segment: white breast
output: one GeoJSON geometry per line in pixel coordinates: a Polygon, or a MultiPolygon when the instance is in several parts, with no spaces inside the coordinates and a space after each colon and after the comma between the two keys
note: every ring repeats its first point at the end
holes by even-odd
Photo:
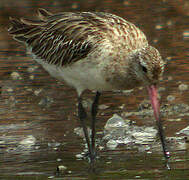
{"type": "Polygon", "coordinates": [[[95,64],[92,60],[82,59],[78,61],[63,67],[58,67],[58,66],[46,63],[45,61],[37,58],[36,58],[34,54],[33,57],[38,63],[42,65],[44,69],[50,73],[50,75],[56,78],[61,81],[66,81],[70,86],[74,87],[77,91],[78,95],[81,95],[82,92],[87,89],[91,90],[100,91],[108,90],[112,90],[113,88],[111,85],[106,82],[103,74],[103,70],[100,66],[99,64],[95,64]]]}

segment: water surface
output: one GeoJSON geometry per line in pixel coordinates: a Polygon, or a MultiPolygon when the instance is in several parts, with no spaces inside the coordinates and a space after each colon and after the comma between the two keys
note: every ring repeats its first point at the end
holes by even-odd
{"type": "MultiPolygon", "coordinates": [[[[141,0],[133,2],[129,0],[121,1],[114,0],[69,1],[46,1],[42,2],[38,1],[26,0],[14,1],[9,0],[0,2],[0,19],[1,23],[0,28],[0,85],[1,89],[0,100],[0,174],[1,179],[45,179],[54,177],[62,179],[163,179],[187,179],[189,172],[188,135],[177,133],[189,125],[189,113],[187,109],[178,107],[187,107],[189,104],[189,90],[188,92],[189,80],[188,48],[189,34],[188,19],[189,5],[188,1],[176,1],[166,0],[158,1],[154,0],[150,1],[141,0]],[[135,122],[137,126],[156,126],[153,117],[140,115],[133,113],[141,110],[141,104],[148,99],[146,91],[142,88],[138,88],[129,93],[115,92],[104,92],[100,100],[100,104],[106,107],[99,110],[97,128],[98,133],[99,157],[96,164],[96,174],[92,174],[88,172],[89,166],[87,160],[78,159],[76,156],[85,150],[85,145],[83,139],[74,133],[74,129],[80,126],[77,117],[77,95],[75,90],[63,83],[57,81],[53,78],[27,55],[23,46],[13,40],[7,33],[8,21],[8,16],[19,17],[25,16],[29,17],[34,15],[38,7],[43,7],[53,12],[66,11],[103,11],[116,14],[134,23],[144,31],[152,45],[159,49],[163,57],[168,62],[165,71],[164,78],[159,85],[164,123],[166,135],[169,139],[170,150],[172,155],[170,163],[172,169],[169,172],[165,167],[165,162],[160,148],[141,151],[131,146],[121,145],[112,150],[108,149],[102,139],[103,135],[104,126],[109,118],[116,113],[123,117],[135,122]],[[64,165],[67,169],[61,173],[60,177],[55,177],[56,167],[64,165]]],[[[85,93],[85,98],[88,102],[95,95],[89,91],[85,93]]]]}

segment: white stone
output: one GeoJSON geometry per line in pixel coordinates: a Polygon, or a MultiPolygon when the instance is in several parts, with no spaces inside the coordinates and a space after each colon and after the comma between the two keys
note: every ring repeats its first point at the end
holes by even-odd
{"type": "Polygon", "coordinates": [[[186,84],[180,84],[178,88],[179,88],[180,91],[183,91],[188,90],[188,85],[186,84]]]}
{"type": "Polygon", "coordinates": [[[18,72],[12,72],[11,74],[11,78],[14,80],[22,79],[22,78],[18,72]]]}

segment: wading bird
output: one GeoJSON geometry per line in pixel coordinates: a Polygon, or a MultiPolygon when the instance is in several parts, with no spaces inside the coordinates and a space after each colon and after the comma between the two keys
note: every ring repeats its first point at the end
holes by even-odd
{"type": "Polygon", "coordinates": [[[102,91],[123,90],[134,88],[142,85],[146,87],[149,93],[150,98],[158,128],[163,150],[165,158],[169,159],[169,153],[167,150],[160,117],[160,108],[157,96],[157,84],[164,70],[164,63],[157,49],[149,45],[145,35],[142,31],[133,24],[113,14],[100,12],[65,12],[53,14],[43,9],[38,9],[38,20],[31,20],[23,18],[19,20],[10,17],[11,25],[9,32],[14,39],[25,44],[27,49],[38,63],[54,77],[61,81],[65,82],[76,89],[78,96],[78,114],[84,133],[89,153],[90,162],[94,161],[96,156],[95,147],[95,124],[99,98],[102,91]],[[92,119],[91,126],[92,131],[90,137],[85,124],[86,112],[82,104],[82,92],[87,89],[97,91],[92,105],[91,112],[92,119]]]}

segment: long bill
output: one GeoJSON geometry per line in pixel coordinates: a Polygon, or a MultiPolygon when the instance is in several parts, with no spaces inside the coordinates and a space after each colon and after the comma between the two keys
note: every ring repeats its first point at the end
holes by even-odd
{"type": "Polygon", "coordinates": [[[158,128],[159,135],[161,140],[162,148],[163,148],[164,156],[167,160],[168,159],[170,158],[170,154],[168,150],[167,149],[165,139],[164,133],[161,120],[160,113],[160,107],[158,99],[157,87],[154,85],[150,85],[152,86],[147,87],[151,103],[154,113],[154,114],[158,128]]]}

